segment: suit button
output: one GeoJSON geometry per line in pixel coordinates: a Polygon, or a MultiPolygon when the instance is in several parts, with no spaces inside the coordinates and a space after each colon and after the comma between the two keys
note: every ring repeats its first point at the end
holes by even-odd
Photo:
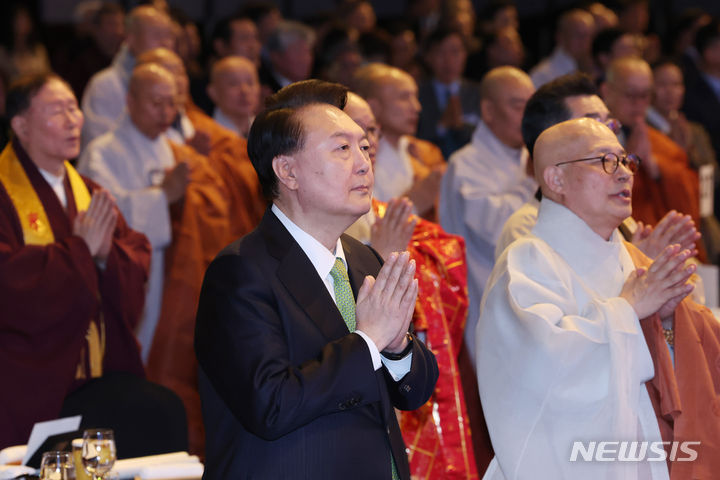
{"type": "Polygon", "coordinates": [[[409,393],[411,390],[411,386],[408,384],[404,384],[401,388],[405,393],[409,393]]]}

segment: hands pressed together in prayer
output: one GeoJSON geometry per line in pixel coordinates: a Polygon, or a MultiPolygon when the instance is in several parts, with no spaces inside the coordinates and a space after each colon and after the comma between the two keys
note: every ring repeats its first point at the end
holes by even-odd
{"type": "Polygon", "coordinates": [[[93,258],[102,261],[106,260],[112,245],[112,239],[118,216],[118,212],[116,208],[114,200],[110,193],[102,189],[98,189],[93,193],[90,205],[86,211],[78,212],[73,225],[73,234],[82,238],[87,245],[93,258]]]}
{"type": "Polygon", "coordinates": [[[658,257],[667,246],[673,244],[679,244],[682,249],[686,249],[691,251],[691,256],[697,255],[696,242],[700,239],[701,235],[698,231],[691,217],[671,210],[653,227],[639,222],[637,231],[633,234],[632,243],[649,257],[654,259],[658,257]]]}
{"type": "Polygon", "coordinates": [[[190,180],[190,169],[188,163],[183,161],[180,161],[173,167],[167,170],[161,186],[167,198],[168,204],[172,204],[179,200],[184,196],[186,188],[190,180]]]}
{"type": "Polygon", "coordinates": [[[459,95],[451,95],[448,99],[447,105],[443,113],[439,123],[444,127],[448,129],[460,129],[463,125],[463,117],[462,104],[459,95]]]}
{"type": "Polygon", "coordinates": [[[356,308],[357,329],[368,335],[380,351],[386,350],[393,353],[401,352],[407,344],[406,336],[415,306],[418,290],[418,282],[414,277],[416,265],[414,260],[410,260],[409,253],[407,251],[400,253],[394,252],[389,255],[376,278],[370,276],[366,277],[358,293],[356,308]]]}
{"type": "Polygon", "coordinates": [[[194,136],[187,141],[187,144],[191,146],[194,150],[201,154],[206,156],[210,154],[211,148],[211,140],[210,135],[203,131],[196,131],[194,136]]]}
{"type": "Polygon", "coordinates": [[[445,165],[438,165],[431,168],[425,176],[415,179],[413,185],[406,195],[416,207],[418,213],[424,213],[431,209],[435,204],[436,199],[445,170],[445,165]]]}
{"type": "Polygon", "coordinates": [[[389,258],[391,253],[405,250],[410,241],[413,232],[418,220],[416,216],[412,215],[412,202],[405,197],[400,198],[393,198],[388,202],[386,211],[384,216],[377,218],[371,229],[371,244],[376,251],[385,259],[389,258]]]}
{"type": "Polygon", "coordinates": [[[661,173],[659,166],[652,153],[651,145],[648,130],[648,126],[644,119],[640,119],[633,125],[631,125],[631,132],[627,139],[626,150],[639,156],[643,162],[641,168],[646,170],[652,179],[659,180],[661,173]]]}
{"type": "Polygon", "coordinates": [[[673,244],[666,247],[647,270],[639,268],[629,276],[624,285],[620,295],[628,301],[640,319],[646,318],[655,313],[659,314],[662,320],[671,319],[677,306],[694,288],[692,284],[686,282],[696,269],[695,265],[685,266],[685,261],[692,256],[692,252],[677,244],[673,244]]]}

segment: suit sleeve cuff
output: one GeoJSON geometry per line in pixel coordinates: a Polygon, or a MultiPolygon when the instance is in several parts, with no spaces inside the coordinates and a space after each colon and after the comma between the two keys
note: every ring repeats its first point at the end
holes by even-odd
{"type": "Polygon", "coordinates": [[[353,331],[364,339],[369,349],[372,359],[374,371],[380,369],[382,365],[381,356],[379,351],[377,347],[371,339],[363,332],[359,330],[353,331]]]}

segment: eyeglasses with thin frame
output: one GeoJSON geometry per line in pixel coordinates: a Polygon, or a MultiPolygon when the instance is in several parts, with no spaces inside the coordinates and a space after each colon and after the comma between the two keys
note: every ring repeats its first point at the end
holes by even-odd
{"type": "Polygon", "coordinates": [[[630,171],[634,175],[639,170],[641,159],[637,156],[633,154],[628,154],[618,155],[614,153],[606,153],[606,154],[599,156],[566,161],[555,164],[555,166],[559,166],[578,162],[593,161],[601,160],[603,169],[607,174],[612,175],[616,172],[620,163],[630,171]]]}

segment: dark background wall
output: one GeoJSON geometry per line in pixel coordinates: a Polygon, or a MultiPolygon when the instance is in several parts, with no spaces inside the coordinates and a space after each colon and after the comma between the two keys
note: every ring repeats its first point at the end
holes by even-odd
{"type": "MultiPolygon", "coordinates": [[[[170,5],[183,9],[186,13],[196,20],[221,17],[233,11],[244,4],[246,0],[169,0],[170,5]]],[[[336,2],[332,0],[277,0],[276,2],[287,16],[302,18],[312,17],[323,11],[331,10],[336,2]]],[[[48,23],[66,23],[72,21],[72,12],[79,0],[34,0],[40,11],[41,18],[48,23]]],[[[665,14],[671,14],[690,6],[701,7],[716,15],[720,14],[720,2],[716,0],[697,0],[690,2],[679,0],[651,0],[651,9],[660,10],[665,14]]],[[[577,2],[562,0],[516,0],[521,16],[532,16],[552,12],[577,2]]],[[[407,0],[371,0],[379,17],[389,17],[401,15],[405,9],[407,0]]],[[[489,2],[475,0],[473,3],[478,11],[489,2]]],[[[138,2],[130,0],[120,1],[130,7],[138,2]]],[[[3,4],[9,0],[1,0],[3,4]]]]}

